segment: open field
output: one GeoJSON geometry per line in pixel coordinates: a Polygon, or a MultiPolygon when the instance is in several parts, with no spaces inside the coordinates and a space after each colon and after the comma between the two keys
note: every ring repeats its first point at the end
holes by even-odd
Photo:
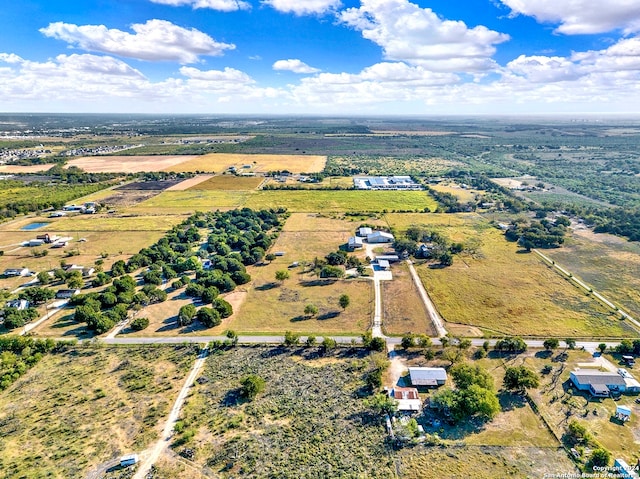
{"type": "MultiPolygon", "coordinates": [[[[464,163],[439,157],[427,156],[422,153],[415,153],[411,155],[403,155],[399,157],[395,155],[381,155],[356,154],[343,156],[337,155],[330,156],[327,162],[326,171],[332,174],[343,175],[351,171],[361,171],[373,176],[382,175],[425,175],[430,176],[443,174],[455,168],[463,167],[464,163]]],[[[365,139],[363,144],[369,143],[372,139],[365,139]]],[[[409,142],[413,138],[407,138],[409,142]]]]}
{"type": "Polygon", "coordinates": [[[428,185],[432,189],[439,192],[452,194],[458,198],[460,202],[464,203],[473,201],[476,199],[476,195],[481,194],[479,191],[467,188],[463,188],[458,185],[454,183],[441,183],[439,184],[428,185]]]}
{"type": "Polygon", "coordinates": [[[0,165],[0,174],[25,173],[35,173],[48,170],[55,165],[53,164],[31,165],[16,165],[7,164],[3,165],[0,165]]]}
{"type": "Polygon", "coordinates": [[[213,176],[206,180],[198,183],[190,187],[184,189],[195,190],[254,190],[264,181],[264,177],[245,177],[230,175],[216,175],[218,176],[213,176]]]}
{"type": "Polygon", "coordinates": [[[188,172],[221,172],[233,166],[240,171],[253,172],[257,171],[262,172],[286,170],[298,173],[302,172],[311,173],[323,171],[326,161],[326,156],[308,155],[282,155],[260,154],[218,153],[213,153],[194,157],[172,168],[170,164],[164,171],[188,172]],[[241,168],[246,165],[251,165],[251,168],[241,168]]]}
{"type": "Polygon", "coordinates": [[[249,193],[245,191],[188,190],[184,191],[166,191],[147,200],[127,208],[126,211],[137,214],[186,214],[191,212],[220,209],[222,210],[236,208],[244,205],[249,193]]]}
{"type": "Polygon", "coordinates": [[[176,171],[177,166],[194,158],[194,156],[186,156],[177,155],[173,156],[163,155],[152,156],[97,156],[83,157],[70,160],[67,164],[67,167],[75,166],[87,172],[92,173],[114,172],[119,173],[131,173],[161,171],[176,171]]]}
{"type": "Polygon", "coordinates": [[[283,332],[287,330],[318,334],[360,334],[370,327],[373,310],[373,283],[367,279],[325,280],[304,272],[304,263],[312,262],[315,257],[323,257],[345,243],[354,228],[350,222],[311,215],[292,214],[270,251],[284,252],[284,256],[278,257],[269,264],[248,268],[253,280],[249,285],[242,286],[248,291],[242,306],[231,324],[234,330],[249,332],[283,332]],[[302,313],[306,304],[315,304],[320,311],[316,317],[308,318],[302,313]],[[343,294],[349,294],[351,301],[350,306],[342,312],[337,299],[343,294]],[[287,270],[291,277],[280,284],[274,279],[277,270],[287,270]],[[293,261],[299,262],[300,267],[288,268],[293,261]]]}
{"type": "Polygon", "coordinates": [[[559,264],[629,313],[636,319],[640,318],[640,249],[640,245],[609,234],[596,234],[585,228],[575,229],[562,248],[544,252],[559,264]]]}
{"type": "Polygon", "coordinates": [[[501,232],[476,215],[448,215],[427,214],[423,215],[385,215],[388,223],[401,231],[411,224],[421,224],[433,227],[446,235],[453,241],[466,241],[476,237],[480,242],[480,254],[475,257],[458,255],[455,259],[453,266],[446,268],[433,268],[426,264],[418,267],[418,272],[427,290],[443,318],[448,321],[480,327],[489,335],[517,334],[543,337],[548,336],[571,337],[612,337],[635,336],[636,332],[625,323],[618,320],[596,301],[584,294],[545,265],[534,255],[520,252],[516,244],[507,242],[501,232]]]}
{"type": "Polygon", "coordinates": [[[574,471],[571,461],[566,457],[564,450],[558,448],[470,446],[462,445],[445,447],[420,447],[402,450],[399,454],[398,467],[401,477],[411,479],[439,479],[447,477],[454,478],[492,479],[507,477],[517,479],[542,478],[546,474],[570,473],[574,471]]]}
{"type": "Polygon", "coordinates": [[[214,175],[196,175],[196,176],[184,180],[166,189],[166,191],[182,191],[187,190],[193,187],[214,177],[214,175]]]}
{"type": "Polygon", "coordinates": [[[168,412],[195,357],[196,350],[191,346],[110,348],[89,346],[47,356],[25,375],[0,394],[0,478],[29,477],[45,477],[58,478],[83,477],[98,464],[125,454],[142,450],[158,437],[164,417],[168,412]]]}
{"type": "Polygon", "coordinates": [[[347,176],[339,177],[329,176],[324,178],[319,182],[301,182],[295,177],[286,177],[284,183],[273,178],[266,178],[265,186],[269,186],[277,188],[280,187],[284,187],[295,186],[296,188],[305,189],[339,188],[350,189],[354,187],[353,177],[347,176]]]}
{"type": "Polygon", "coordinates": [[[401,335],[410,332],[435,336],[436,332],[427,314],[426,310],[406,264],[404,262],[394,264],[392,268],[393,281],[382,281],[383,311],[383,327],[386,334],[401,335]]]}
{"type": "Polygon", "coordinates": [[[60,311],[44,322],[31,332],[32,335],[39,338],[70,339],[75,339],[80,340],[91,339],[96,336],[95,332],[88,329],[87,324],[74,321],[74,308],[65,308],[60,311]]]}
{"type": "Polygon", "coordinates": [[[425,192],[421,191],[356,191],[352,190],[340,191],[271,191],[263,190],[251,194],[244,206],[256,209],[267,208],[284,207],[293,212],[317,212],[336,211],[340,212],[398,210],[434,210],[437,206],[435,201],[425,192]]]}

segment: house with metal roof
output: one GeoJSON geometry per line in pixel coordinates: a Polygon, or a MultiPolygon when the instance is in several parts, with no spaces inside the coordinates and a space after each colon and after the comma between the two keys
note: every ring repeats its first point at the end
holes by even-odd
{"type": "Polygon", "coordinates": [[[422,402],[419,396],[418,390],[416,388],[406,387],[395,387],[390,391],[390,395],[396,402],[398,407],[398,411],[420,411],[422,407],[422,402]]]}
{"type": "Polygon", "coordinates": [[[445,368],[417,367],[409,367],[409,374],[412,385],[417,386],[439,386],[444,385],[447,379],[447,374],[445,368]]]}
{"type": "Polygon", "coordinates": [[[594,397],[608,397],[612,391],[625,392],[628,390],[623,376],[618,373],[607,371],[602,371],[590,369],[576,369],[570,373],[570,379],[578,390],[590,392],[594,397]]]}
{"type": "Polygon", "coordinates": [[[394,236],[390,233],[382,231],[376,231],[371,234],[367,235],[367,243],[390,243],[394,241],[394,236]]]}
{"type": "Polygon", "coordinates": [[[348,238],[347,246],[350,251],[353,251],[354,249],[358,249],[363,247],[363,239],[360,237],[356,236],[352,236],[348,238]]]}

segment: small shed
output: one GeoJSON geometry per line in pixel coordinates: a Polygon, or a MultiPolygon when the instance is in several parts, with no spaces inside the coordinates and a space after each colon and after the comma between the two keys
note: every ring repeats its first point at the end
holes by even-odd
{"type": "Polygon", "coordinates": [[[388,260],[377,259],[377,261],[378,267],[384,270],[389,270],[390,268],[390,264],[388,260]]]}
{"type": "Polygon", "coordinates": [[[358,230],[358,236],[362,237],[366,237],[371,234],[373,233],[373,232],[372,228],[368,227],[360,227],[358,230]]]}
{"type": "Polygon", "coordinates": [[[628,406],[618,405],[616,408],[615,418],[619,420],[625,422],[630,420],[631,416],[631,410],[628,406]]]}
{"type": "Polygon", "coordinates": [[[363,241],[361,237],[356,236],[352,236],[348,238],[347,246],[350,251],[356,249],[364,247],[363,246],[363,241]]]}

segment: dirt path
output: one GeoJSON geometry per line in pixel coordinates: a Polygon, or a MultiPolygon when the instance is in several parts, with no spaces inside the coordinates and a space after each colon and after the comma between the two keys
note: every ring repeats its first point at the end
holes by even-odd
{"type": "Polygon", "coordinates": [[[190,388],[203,367],[208,354],[208,349],[204,348],[195,362],[193,367],[182,388],[166,421],[161,437],[151,449],[145,451],[140,455],[145,458],[141,463],[133,479],[144,479],[153,465],[157,462],[165,448],[167,447],[173,435],[174,427],[190,388]]]}
{"type": "Polygon", "coordinates": [[[437,333],[438,337],[446,336],[448,333],[444,326],[443,321],[439,315],[433,303],[429,297],[411,261],[407,260],[408,267],[418,291],[428,313],[430,319],[437,333]]]}

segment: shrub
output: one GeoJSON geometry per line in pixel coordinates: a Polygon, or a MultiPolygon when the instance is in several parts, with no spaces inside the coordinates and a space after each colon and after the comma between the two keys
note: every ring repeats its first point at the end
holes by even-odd
{"type": "Polygon", "coordinates": [[[136,331],[140,331],[146,329],[149,325],[149,319],[145,317],[139,317],[132,321],[131,325],[130,325],[132,330],[136,331]]]}

